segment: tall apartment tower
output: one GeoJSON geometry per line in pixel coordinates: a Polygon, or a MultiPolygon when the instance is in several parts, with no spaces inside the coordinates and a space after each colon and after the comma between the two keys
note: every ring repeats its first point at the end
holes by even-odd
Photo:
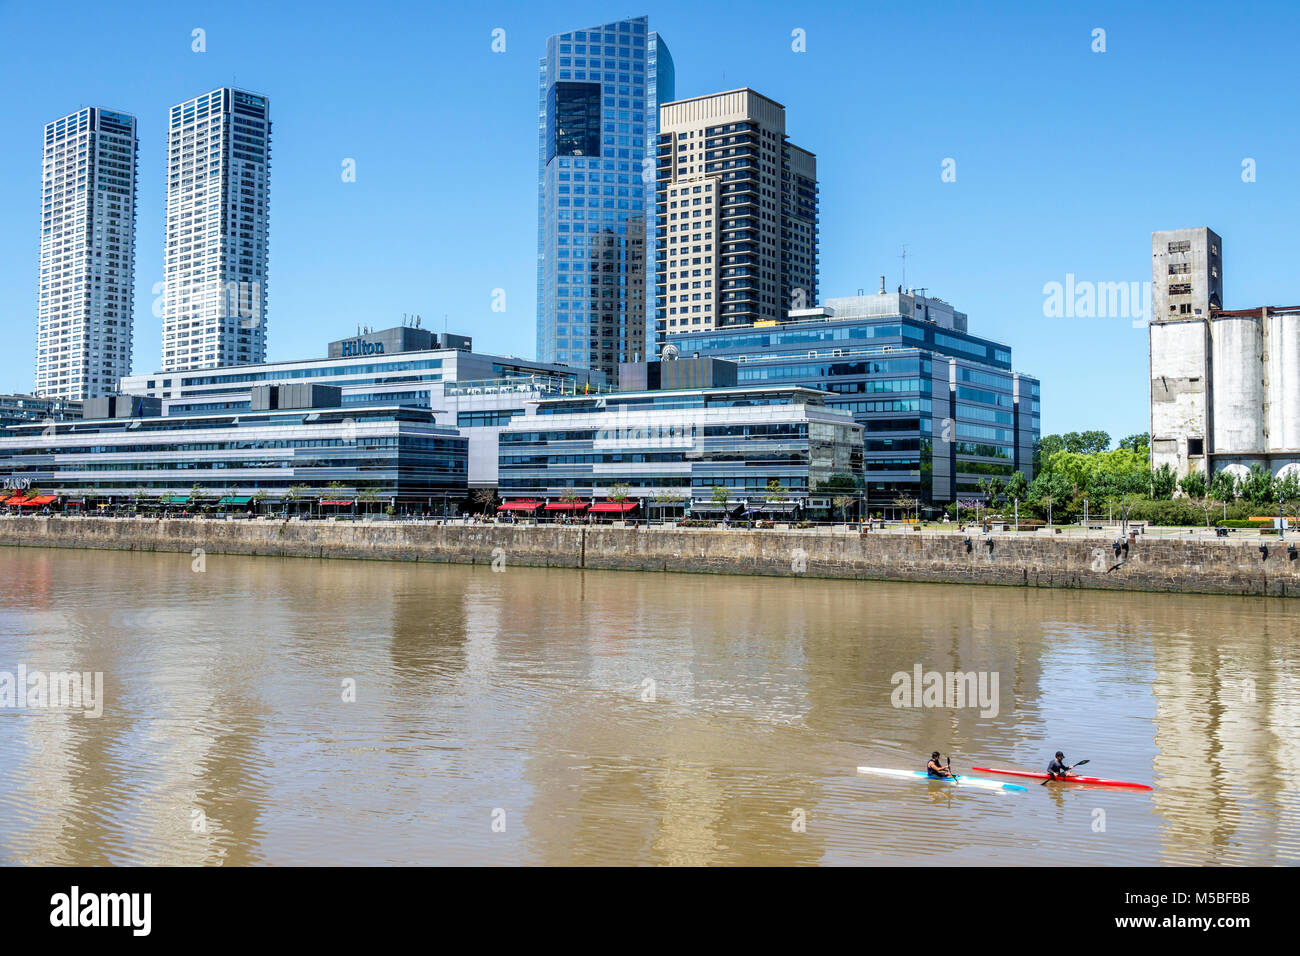
{"type": "Polygon", "coordinates": [[[269,201],[270,135],[269,101],[263,95],[222,87],[171,108],[168,142],[168,168],[162,370],[173,371],[265,362],[269,201]]]}
{"type": "Polygon", "coordinates": [[[132,353],[132,306],[137,178],[137,132],[135,116],[98,108],[85,108],[45,125],[42,178],[42,214],[35,391],[38,396],[80,401],[114,392],[120,378],[130,374],[132,353]]]}
{"type": "Polygon", "coordinates": [[[537,320],[537,351],[539,360],[599,369],[616,382],[620,363],[645,359],[649,330],[648,309],[654,286],[654,261],[647,249],[648,224],[654,221],[654,181],[653,162],[660,103],[674,96],[674,66],[663,39],[649,30],[646,16],[550,36],[539,70],[539,125],[537,320]]]}
{"type": "Polygon", "coordinates": [[[1151,452],[1153,469],[1168,463],[1181,478],[1191,470],[1207,471],[1208,456],[1215,452],[1215,425],[1219,391],[1215,390],[1214,373],[1216,368],[1228,369],[1238,363],[1225,361],[1224,349],[1237,347],[1238,321],[1225,324],[1211,318],[1211,311],[1223,308],[1222,243],[1218,235],[1206,227],[1155,232],[1152,236],[1152,312],[1149,330],[1151,397],[1151,452]]]}
{"type": "Polygon", "coordinates": [[[787,319],[789,312],[817,305],[818,191],[815,155],[787,142],[784,106],[748,88],[667,103],[661,106],[657,158],[657,266],[656,331],[660,346],[672,333],[787,319]]]}

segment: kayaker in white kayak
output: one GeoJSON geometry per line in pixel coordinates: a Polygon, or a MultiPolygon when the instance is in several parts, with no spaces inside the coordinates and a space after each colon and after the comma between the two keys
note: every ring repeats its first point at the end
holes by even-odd
{"type": "Polygon", "coordinates": [[[940,753],[936,751],[932,753],[926,768],[927,774],[932,777],[946,778],[954,776],[950,770],[939,763],[940,753]]]}
{"type": "Polygon", "coordinates": [[[1052,779],[1064,778],[1069,776],[1069,771],[1073,769],[1073,765],[1065,765],[1063,752],[1058,751],[1046,770],[1052,779]]]}

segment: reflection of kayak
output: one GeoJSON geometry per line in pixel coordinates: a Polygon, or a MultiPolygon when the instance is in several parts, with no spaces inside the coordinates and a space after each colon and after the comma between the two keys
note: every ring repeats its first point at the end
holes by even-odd
{"type": "Polygon", "coordinates": [[[967,776],[959,776],[951,778],[934,778],[921,771],[911,771],[883,768],[857,767],[859,773],[882,776],[917,779],[939,784],[995,790],[1026,791],[1026,787],[1016,784],[980,779],[967,776]]]}
{"type": "MultiPolygon", "coordinates": [[[[1071,775],[1064,779],[1056,778],[1057,782],[1067,782],[1091,785],[1119,787],[1146,790],[1153,790],[1151,786],[1139,783],[1081,775],[1071,775]]],[[[1039,773],[980,767],[972,767],[974,771],[1043,780],[1047,780],[1050,775],[1046,773],[1039,773]]]]}

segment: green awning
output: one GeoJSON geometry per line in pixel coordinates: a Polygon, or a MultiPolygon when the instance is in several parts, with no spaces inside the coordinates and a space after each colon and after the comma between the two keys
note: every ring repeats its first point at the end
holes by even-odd
{"type": "Polygon", "coordinates": [[[172,504],[184,504],[189,502],[191,496],[185,495],[187,496],[172,496],[165,499],[165,503],[172,504]]]}
{"type": "Polygon", "coordinates": [[[247,505],[251,500],[251,496],[226,496],[218,500],[218,505],[247,505]]]}

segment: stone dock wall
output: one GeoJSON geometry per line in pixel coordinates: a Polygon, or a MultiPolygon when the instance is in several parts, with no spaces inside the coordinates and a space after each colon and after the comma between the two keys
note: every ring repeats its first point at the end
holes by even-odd
{"type": "Polygon", "coordinates": [[[0,517],[0,545],[205,553],[501,565],[962,583],[1018,586],[1285,596],[1300,595],[1300,563],[1277,538],[1139,537],[1117,556],[1113,534],[1088,536],[1005,533],[966,536],[958,533],[700,529],[556,525],[444,525],[382,521],[362,522],[32,517],[0,517]]]}

